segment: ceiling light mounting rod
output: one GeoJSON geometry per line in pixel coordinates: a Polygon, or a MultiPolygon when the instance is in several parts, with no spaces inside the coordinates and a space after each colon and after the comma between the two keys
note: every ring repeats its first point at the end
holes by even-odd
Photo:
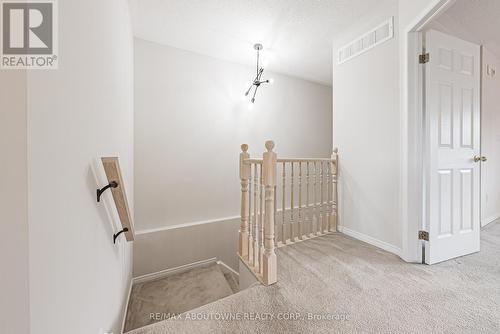
{"type": "Polygon", "coordinates": [[[255,103],[255,98],[257,91],[261,84],[266,83],[272,83],[272,79],[270,80],[262,80],[262,76],[264,71],[264,68],[260,66],[260,52],[263,48],[263,44],[258,43],[254,45],[254,48],[257,52],[256,74],[256,76],[252,83],[248,89],[245,94],[245,97],[249,95],[253,87],[255,87],[255,89],[252,96],[251,103],[255,103]]]}

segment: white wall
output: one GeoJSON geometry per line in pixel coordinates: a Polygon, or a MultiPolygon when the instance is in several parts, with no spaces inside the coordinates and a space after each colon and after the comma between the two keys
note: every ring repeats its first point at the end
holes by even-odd
{"type": "MultiPolygon", "coordinates": [[[[13,258],[21,260],[8,269],[7,275],[15,275],[4,283],[2,270],[2,291],[9,290],[1,299],[13,305],[12,312],[20,312],[9,319],[17,322],[15,330],[9,322],[5,331],[2,316],[2,333],[26,333],[29,325],[32,334],[61,334],[65,333],[98,334],[101,329],[120,333],[124,304],[131,277],[131,245],[120,242],[114,246],[112,242],[112,235],[116,230],[103,205],[95,202],[96,181],[91,166],[94,159],[109,154],[120,154],[129,200],[133,203],[133,63],[132,37],[126,0],[98,1],[59,1],[59,69],[51,71],[29,71],[24,88],[27,117],[12,118],[13,126],[20,129],[18,139],[12,130],[12,144],[20,148],[18,157],[11,152],[20,168],[15,172],[8,166],[13,179],[6,183],[7,190],[14,186],[14,180],[19,179],[20,194],[16,196],[15,208],[18,212],[5,231],[10,240],[5,244],[2,240],[2,253],[15,254],[13,258]],[[26,311],[29,272],[29,312],[26,311]],[[29,270],[26,265],[29,247],[29,270]],[[22,222],[27,218],[22,214],[27,214],[28,226],[22,222]],[[11,288],[9,281],[19,282],[11,288]],[[23,160],[23,144],[27,162],[23,160]]],[[[16,107],[22,110],[23,102],[21,97],[16,107]]],[[[2,203],[4,196],[4,180],[2,179],[2,203]]],[[[9,84],[17,83],[9,78],[9,84]]]]}
{"type": "Polygon", "coordinates": [[[230,219],[166,230],[162,230],[152,233],[138,234],[134,243],[134,258],[133,273],[134,277],[157,272],[167,269],[175,268],[183,265],[214,258],[214,257],[236,270],[238,270],[238,258],[236,254],[238,243],[238,233],[240,220],[239,217],[234,219],[230,219]]]}
{"type": "Polygon", "coordinates": [[[279,155],[301,157],[328,157],[331,153],[332,120],[331,109],[331,88],[299,79],[272,73],[265,73],[265,77],[274,77],[276,83],[260,87],[254,110],[247,110],[247,102],[242,102],[241,98],[247,88],[245,83],[253,78],[255,69],[201,55],[136,39],[135,44],[135,86],[136,102],[135,125],[135,156],[136,230],[155,229],[181,224],[239,216],[240,204],[240,188],[238,176],[238,157],[241,143],[249,143],[251,155],[257,157],[262,155],[265,140],[272,139],[276,142],[276,150],[279,155]]]}
{"type": "Polygon", "coordinates": [[[3,236],[0,246],[0,284],[1,288],[0,307],[0,333],[29,334],[29,328],[29,286],[28,275],[29,269],[28,246],[27,195],[27,151],[26,120],[26,73],[22,71],[0,71],[0,226],[3,236]]]}
{"type": "Polygon", "coordinates": [[[492,53],[488,49],[483,48],[483,57],[482,96],[482,112],[481,116],[482,120],[481,147],[482,154],[488,158],[487,162],[482,164],[481,171],[482,199],[482,225],[486,224],[500,218],[500,154],[500,84],[500,58],[492,53]],[[488,65],[496,70],[496,74],[494,77],[486,75],[486,69],[488,65]]]}
{"type": "MultiPolygon", "coordinates": [[[[394,38],[347,62],[339,65],[335,58],[333,75],[334,145],[338,147],[340,156],[339,189],[339,221],[342,231],[375,244],[388,250],[399,254],[402,245],[401,238],[400,205],[400,137],[398,31],[396,27],[394,38]]],[[[395,15],[395,26],[398,27],[398,2],[393,1],[356,24],[340,38],[334,41],[334,55],[337,55],[338,48],[389,18],[395,15]]]]}
{"type": "Polygon", "coordinates": [[[441,2],[445,2],[447,0],[421,0],[417,1],[411,0],[398,0],[399,21],[399,25],[402,30],[406,29],[414,23],[416,23],[418,15],[425,11],[429,8],[441,2]]]}
{"type": "MultiPolygon", "coordinates": [[[[452,35],[458,38],[478,44],[481,44],[469,30],[458,22],[452,17],[445,12],[440,15],[434,20],[424,27],[426,31],[433,29],[440,31],[447,34],[452,35]]],[[[464,15],[468,15],[465,12],[464,15]]]]}

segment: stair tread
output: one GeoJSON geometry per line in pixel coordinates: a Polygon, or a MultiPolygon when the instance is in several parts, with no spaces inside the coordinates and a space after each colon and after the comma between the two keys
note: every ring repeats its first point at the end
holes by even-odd
{"type": "Polygon", "coordinates": [[[187,271],[156,280],[137,284],[133,286],[127,313],[127,317],[125,325],[125,332],[141,327],[169,318],[170,316],[179,314],[226,297],[233,294],[233,289],[224,274],[219,265],[215,264],[191,269],[187,271]],[[151,317],[152,313],[156,317],[151,317]]]}
{"type": "Polygon", "coordinates": [[[222,265],[219,265],[219,268],[223,274],[227,282],[233,293],[236,293],[240,291],[239,288],[239,280],[238,276],[222,265]]]}

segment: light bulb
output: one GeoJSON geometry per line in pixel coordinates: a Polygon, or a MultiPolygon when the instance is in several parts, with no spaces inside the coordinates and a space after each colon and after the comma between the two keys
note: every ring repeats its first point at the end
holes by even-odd
{"type": "Polygon", "coordinates": [[[249,103],[248,108],[248,110],[253,110],[254,106],[254,103],[249,103]]]}
{"type": "Polygon", "coordinates": [[[271,78],[268,80],[270,84],[273,84],[274,82],[274,78],[271,78]]]}

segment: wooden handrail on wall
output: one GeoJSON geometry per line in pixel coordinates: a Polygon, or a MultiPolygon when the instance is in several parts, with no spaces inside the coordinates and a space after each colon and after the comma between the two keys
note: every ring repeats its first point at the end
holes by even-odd
{"type": "Polygon", "coordinates": [[[108,189],[111,189],[112,195],[118,214],[122,226],[122,230],[114,235],[114,241],[120,233],[124,234],[127,241],[134,241],[134,229],[126,194],[118,158],[116,157],[104,157],[101,158],[107,179],[110,185],[114,185],[108,189]]]}
{"type": "Polygon", "coordinates": [[[241,215],[239,237],[239,248],[238,253],[240,258],[261,282],[267,285],[277,282],[277,260],[275,252],[275,247],[281,247],[320,236],[337,231],[337,187],[338,153],[336,148],[330,158],[291,158],[278,159],[276,154],[273,150],[275,142],[267,141],[265,146],[267,150],[263,155],[263,159],[251,159],[246,144],[241,145],[240,162],[241,196],[241,215]],[[278,168],[281,168],[281,185],[278,186],[278,168]],[[290,170],[290,177],[285,173],[290,170]],[[276,219],[279,214],[281,219],[276,219]],[[276,208],[281,205],[280,209],[276,208]]]}

